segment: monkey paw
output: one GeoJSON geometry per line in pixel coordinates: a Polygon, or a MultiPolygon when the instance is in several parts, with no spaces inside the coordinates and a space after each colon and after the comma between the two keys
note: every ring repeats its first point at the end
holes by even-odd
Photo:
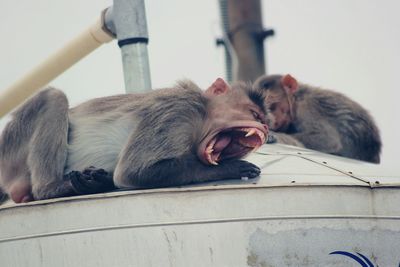
{"type": "Polygon", "coordinates": [[[86,194],[101,193],[109,191],[115,189],[112,178],[112,175],[108,173],[103,169],[99,169],[92,167],[87,168],[82,172],[77,171],[73,171],[67,174],[65,178],[70,179],[72,185],[77,194],[86,194]]]}
{"type": "Polygon", "coordinates": [[[241,178],[246,177],[250,179],[253,178],[257,177],[260,175],[261,171],[259,167],[253,164],[246,161],[243,161],[243,162],[240,167],[239,172],[241,176],[239,177],[241,178]]]}
{"type": "Polygon", "coordinates": [[[225,168],[224,168],[228,173],[227,174],[227,178],[241,179],[241,178],[245,177],[250,178],[248,179],[254,178],[260,175],[261,171],[259,167],[253,164],[243,160],[239,160],[235,159],[237,160],[231,160],[224,162],[225,168]]]}
{"type": "Polygon", "coordinates": [[[277,140],[276,136],[270,133],[269,132],[268,137],[266,142],[267,144],[276,143],[277,141],[277,140]]]}

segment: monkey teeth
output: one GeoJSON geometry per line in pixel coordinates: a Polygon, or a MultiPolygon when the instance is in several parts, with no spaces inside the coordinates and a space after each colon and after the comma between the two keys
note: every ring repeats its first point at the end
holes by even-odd
{"type": "Polygon", "coordinates": [[[250,129],[245,129],[247,132],[248,133],[244,136],[247,137],[254,135],[256,132],[256,131],[253,127],[252,129],[248,130],[250,129]]]}
{"type": "Polygon", "coordinates": [[[218,154],[215,160],[212,158],[212,154],[210,153],[211,154],[207,154],[207,160],[210,164],[214,165],[218,165],[218,162],[217,162],[219,159],[220,155],[218,154]]]}
{"type": "Polygon", "coordinates": [[[213,148],[216,142],[216,139],[213,139],[208,145],[206,148],[205,153],[206,151],[207,155],[211,155],[214,150],[213,148]]]}
{"type": "Polygon", "coordinates": [[[205,152],[206,154],[207,160],[210,164],[214,165],[218,165],[217,159],[218,161],[220,154],[217,155],[216,159],[213,159],[212,154],[214,150],[213,148],[216,142],[216,139],[211,140],[211,141],[206,148],[205,152]]]}
{"type": "MultiPolygon", "coordinates": [[[[247,138],[256,135],[260,138],[261,142],[261,144],[265,143],[266,136],[265,135],[263,132],[256,128],[242,128],[243,131],[247,132],[245,136],[247,138]]],[[[253,147],[253,145],[249,144],[246,142],[242,141],[241,144],[248,146],[253,147]]],[[[256,150],[258,147],[260,146],[256,146],[256,150]]]]}

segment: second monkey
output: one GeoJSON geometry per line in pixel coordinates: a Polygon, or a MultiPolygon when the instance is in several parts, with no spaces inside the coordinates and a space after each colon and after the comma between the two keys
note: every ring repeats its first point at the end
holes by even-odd
{"type": "Polygon", "coordinates": [[[380,163],[381,140],[378,128],[369,113],[360,105],[342,94],[298,83],[295,78],[288,74],[286,75],[278,75],[262,76],[255,81],[254,88],[261,91],[264,95],[266,104],[269,108],[271,118],[269,125],[277,142],[291,145],[300,146],[332,154],[375,163],[380,163]]]}

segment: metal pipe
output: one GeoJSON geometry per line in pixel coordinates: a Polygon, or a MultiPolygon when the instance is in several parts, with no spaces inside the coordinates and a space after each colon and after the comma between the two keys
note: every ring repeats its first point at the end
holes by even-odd
{"type": "Polygon", "coordinates": [[[234,80],[253,81],[265,73],[263,38],[259,38],[263,33],[261,6],[261,0],[249,0],[245,1],[235,0],[227,0],[228,4],[227,8],[228,14],[229,35],[229,39],[236,53],[238,61],[238,67],[237,71],[234,75],[234,80]]]}
{"type": "Polygon", "coordinates": [[[38,90],[45,86],[51,81],[81,59],[90,53],[104,43],[110,42],[113,38],[112,34],[104,27],[104,11],[102,16],[91,26],[74,39],[69,42],[62,48],[49,57],[30,72],[23,77],[8,88],[0,93],[0,117],[6,114],[38,90]]]}
{"type": "Polygon", "coordinates": [[[227,7],[227,0],[219,0],[220,14],[222,30],[223,30],[223,42],[224,46],[225,62],[226,74],[226,78],[228,82],[232,82],[233,79],[232,70],[233,67],[232,58],[229,40],[227,34],[229,30],[228,16],[227,7]]]}
{"type": "Polygon", "coordinates": [[[116,34],[121,51],[122,57],[126,92],[141,92],[151,90],[151,85],[150,72],[147,48],[148,38],[144,0],[113,0],[113,7],[108,10],[105,17],[106,19],[105,23],[108,29],[116,34]]]}

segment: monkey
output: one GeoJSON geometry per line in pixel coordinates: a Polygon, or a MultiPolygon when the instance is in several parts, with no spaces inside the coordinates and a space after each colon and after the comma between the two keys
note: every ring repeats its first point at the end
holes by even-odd
{"type": "Polygon", "coordinates": [[[380,163],[381,141],[379,130],[369,112],[359,104],[340,93],[303,84],[299,84],[295,78],[288,74],[286,75],[277,75],[261,76],[253,83],[254,89],[262,91],[268,108],[270,112],[267,119],[271,132],[270,141],[312,149],[331,154],[369,162],[380,163]]]}
{"type": "Polygon", "coordinates": [[[53,88],[44,89],[29,99],[13,113],[13,118],[6,126],[0,138],[0,185],[13,201],[17,203],[60,197],[104,192],[116,189],[141,189],[176,186],[227,179],[254,178],[260,174],[260,169],[255,165],[242,159],[246,155],[265,143],[269,131],[265,119],[265,108],[258,96],[252,93],[251,84],[237,83],[229,85],[219,77],[208,89],[203,90],[194,83],[188,80],[179,81],[175,87],[153,90],[147,93],[127,94],[95,98],[70,109],[66,95],[60,90],[53,88]]]}

